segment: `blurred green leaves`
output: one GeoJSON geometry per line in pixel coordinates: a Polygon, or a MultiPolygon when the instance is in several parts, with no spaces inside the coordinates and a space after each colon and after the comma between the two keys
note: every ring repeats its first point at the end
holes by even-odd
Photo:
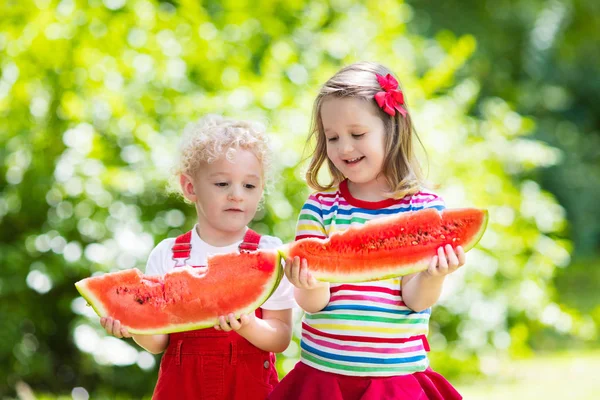
{"type": "MultiPolygon", "coordinates": [[[[450,375],[495,374],[493,358],[508,354],[522,357],[549,337],[577,337],[583,342],[597,339],[597,312],[590,317],[562,303],[555,287],[556,270],[570,264],[572,247],[566,210],[543,187],[557,188],[538,173],[543,167],[561,176],[562,166],[577,154],[594,154],[591,144],[573,152],[569,139],[582,129],[575,122],[556,130],[560,143],[548,138],[546,127],[569,110],[575,95],[554,81],[540,90],[526,78],[513,83],[509,61],[522,56],[508,52],[525,36],[528,21],[537,21],[543,34],[542,10],[530,9],[519,22],[507,17],[516,10],[489,3],[496,12],[473,6],[479,17],[458,27],[443,25],[443,4],[427,10],[423,5],[397,2],[329,1],[259,2],[110,0],[5,2],[0,8],[0,275],[0,318],[7,329],[0,330],[0,377],[0,396],[14,396],[18,388],[30,387],[35,393],[69,394],[75,387],[95,398],[139,398],[150,395],[156,378],[156,360],[132,343],[105,337],[96,319],[73,288],[73,282],[94,273],[143,266],[150,249],[160,240],[191,228],[195,210],[165,189],[174,181],[169,171],[183,126],[208,112],[258,120],[268,124],[277,160],[264,207],[252,225],[262,233],[293,240],[296,215],[309,192],[303,180],[312,102],[320,84],[344,64],[360,60],[378,61],[393,69],[403,82],[420,137],[425,145],[430,177],[450,207],[477,206],[490,210],[490,225],[479,247],[469,254],[467,266],[449,280],[432,320],[431,333],[433,366],[450,375]],[[498,17],[511,28],[503,41],[487,35],[481,27],[498,17]],[[537,113],[535,103],[549,104],[546,114],[537,113]]],[[[299,355],[294,342],[277,363],[282,374],[291,368],[299,355]]],[[[558,43],[565,59],[576,57],[554,39],[543,49],[546,55],[558,43]]],[[[566,9],[576,19],[585,11],[566,9]]]]}

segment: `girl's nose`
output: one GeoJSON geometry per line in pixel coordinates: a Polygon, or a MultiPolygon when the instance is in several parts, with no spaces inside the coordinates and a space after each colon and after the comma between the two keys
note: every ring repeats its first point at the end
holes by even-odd
{"type": "Polygon", "coordinates": [[[354,150],[351,142],[347,140],[340,142],[340,151],[342,154],[346,154],[350,153],[354,150]]]}

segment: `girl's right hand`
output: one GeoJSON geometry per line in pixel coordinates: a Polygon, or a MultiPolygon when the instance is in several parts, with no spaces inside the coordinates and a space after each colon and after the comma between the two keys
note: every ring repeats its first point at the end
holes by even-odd
{"type": "Polygon", "coordinates": [[[301,260],[297,255],[293,260],[289,258],[285,260],[285,264],[284,273],[291,284],[300,289],[312,289],[320,287],[327,286],[328,282],[320,282],[313,276],[308,268],[307,262],[306,258],[301,260]]]}
{"type": "Polygon", "coordinates": [[[102,317],[100,320],[102,327],[106,330],[107,334],[114,336],[118,338],[130,338],[131,334],[128,332],[127,328],[121,326],[120,320],[116,320],[110,317],[102,317]]]}

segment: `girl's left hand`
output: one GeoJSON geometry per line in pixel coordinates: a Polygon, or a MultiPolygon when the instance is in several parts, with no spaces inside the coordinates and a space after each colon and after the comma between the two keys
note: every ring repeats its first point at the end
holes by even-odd
{"type": "Polygon", "coordinates": [[[238,331],[244,327],[249,325],[253,322],[255,318],[255,314],[253,313],[241,315],[240,319],[236,319],[234,314],[231,313],[226,316],[220,316],[218,320],[219,320],[219,324],[214,326],[215,329],[219,331],[223,331],[227,332],[232,331],[238,331]]]}
{"type": "Polygon", "coordinates": [[[449,244],[444,247],[438,248],[438,254],[433,257],[427,270],[423,272],[435,277],[443,277],[457,270],[457,269],[465,264],[465,252],[461,246],[456,247],[455,249],[449,244]]]}

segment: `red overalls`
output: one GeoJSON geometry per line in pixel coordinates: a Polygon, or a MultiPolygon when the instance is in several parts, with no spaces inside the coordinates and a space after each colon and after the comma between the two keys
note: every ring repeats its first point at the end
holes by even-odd
{"type": "MultiPolygon", "coordinates": [[[[168,346],[162,358],[157,382],[152,400],[176,400],[197,399],[264,400],[278,382],[274,354],[257,348],[234,331],[228,332],[218,331],[213,328],[204,329],[170,334],[168,346]]],[[[188,260],[191,250],[191,231],[178,237],[173,247],[173,260],[188,260]]],[[[239,247],[240,251],[255,251],[258,247],[260,235],[249,229],[239,247]]],[[[258,309],[256,313],[257,318],[262,318],[262,310],[258,309]]]]}

